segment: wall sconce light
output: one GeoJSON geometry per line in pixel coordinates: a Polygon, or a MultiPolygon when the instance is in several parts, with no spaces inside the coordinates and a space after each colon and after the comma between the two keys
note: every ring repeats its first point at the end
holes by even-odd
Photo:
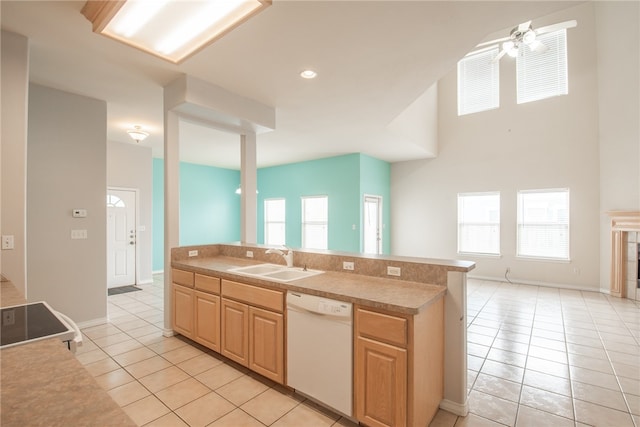
{"type": "Polygon", "coordinates": [[[141,129],[141,126],[136,125],[136,126],[132,129],[127,130],[127,132],[132,139],[136,141],[136,143],[138,143],[146,139],[149,135],[150,134],[146,132],[141,129]]]}

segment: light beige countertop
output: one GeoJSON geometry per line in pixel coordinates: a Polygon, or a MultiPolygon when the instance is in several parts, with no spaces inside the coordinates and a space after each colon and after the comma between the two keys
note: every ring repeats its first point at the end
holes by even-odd
{"type": "Polygon", "coordinates": [[[188,259],[172,262],[172,267],[230,280],[277,289],[294,291],[311,294],[405,314],[416,314],[429,305],[445,295],[447,287],[416,282],[391,279],[331,271],[302,279],[285,282],[280,282],[261,279],[254,276],[237,274],[228,270],[243,266],[262,263],[245,259],[226,256],[210,256],[212,257],[188,259]]]}
{"type": "MultiPolygon", "coordinates": [[[[46,426],[131,426],[136,425],[96,381],[59,339],[49,339],[0,350],[0,424],[4,427],[46,426]]],[[[10,282],[1,282],[0,299],[2,307],[26,303],[25,299],[10,282]]]]}

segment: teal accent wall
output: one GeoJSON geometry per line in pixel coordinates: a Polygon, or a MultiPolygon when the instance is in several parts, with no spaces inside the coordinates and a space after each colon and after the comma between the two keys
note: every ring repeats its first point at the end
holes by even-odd
{"type": "MultiPolygon", "coordinates": [[[[328,195],[329,217],[328,240],[329,249],[348,252],[362,252],[363,195],[383,196],[383,253],[390,254],[390,163],[362,154],[350,154],[341,156],[257,169],[258,193],[257,237],[258,243],[264,243],[264,200],[268,198],[286,198],[286,245],[293,248],[301,248],[301,196],[328,195]]],[[[180,163],[180,245],[193,245],[240,241],[240,196],[234,193],[240,182],[240,171],[186,163],[180,163]]],[[[153,159],[153,271],[164,270],[164,163],[162,159],[153,159]]]]}
{"type": "MultiPolygon", "coordinates": [[[[180,246],[231,242],[240,240],[240,196],[234,193],[240,182],[240,171],[234,170],[180,162],[180,246]]],[[[154,179],[154,206],[153,210],[155,226],[153,236],[153,271],[163,270],[164,261],[163,249],[164,243],[164,218],[163,214],[164,196],[164,163],[162,159],[154,159],[153,167],[154,179]]]]}
{"type": "MultiPolygon", "coordinates": [[[[258,243],[264,243],[264,200],[270,198],[286,198],[286,245],[293,248],[301,248],[301,196],[328,195],[329,218],[328,235],[328,247],[332,250],[351,252],[362,252],[362,227],[364,194],[378,195],[383,197],[383,222],[389,225],[390,173],[390,164],[386,162],[361,154],[347,155],[258,169],[258,243]]],[[[383,243],[383,252],[389,253],[390,231],[388,225],[384,228],[383,243]]]]}

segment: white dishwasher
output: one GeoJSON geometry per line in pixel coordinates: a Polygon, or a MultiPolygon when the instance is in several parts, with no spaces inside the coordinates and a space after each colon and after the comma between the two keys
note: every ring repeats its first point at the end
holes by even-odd
{"type": "Polygon", "coordinates": [[[349,417],[353,414],[352,405],[353,351],[352,304],[326,298],[288,291],[287,299],[287,385],[299,392],[349,417]]]}

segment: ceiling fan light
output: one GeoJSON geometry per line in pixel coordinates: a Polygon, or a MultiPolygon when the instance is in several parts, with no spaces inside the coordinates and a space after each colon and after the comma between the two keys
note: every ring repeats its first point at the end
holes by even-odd
{"type": "Polygon", "coordinates": [[[531,28],[523,34],[523,42],[528,45],[529,44],[533,43],[536,39],[536,34],[531,28]]]}

